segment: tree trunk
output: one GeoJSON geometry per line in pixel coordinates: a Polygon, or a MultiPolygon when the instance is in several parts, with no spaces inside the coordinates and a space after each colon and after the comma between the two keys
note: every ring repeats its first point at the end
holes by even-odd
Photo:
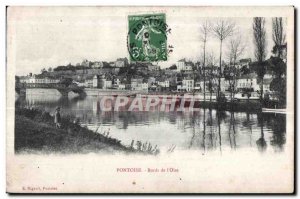
{"type": "Polygon", "coordinates": [[[205,86],[206,81],[205,66],[205,55],[206,45],[206,41],[204,41],[204,48],[203,46],[204,50],[203,48],[204,52],[204,56],[203,67],[204,80],[204,84],[203,88],[204,92],[204,103],[206,100],[206,95],[205,91],[206,85],[205,86]]]}
{"type": "Polygon", "coordinates": [[[218,86],[217,99],[218,99],[220,95],[221,79],[222,65],[222,40],[220,40],[220,56],[219,65],[220,65],[219,69],[219,73],[218,86]]]}
{"type": "Polygon", "coordinates": [[[206,150],[206,146],[205,142],[206,134],[206,110],[204,106],[203,124],[203,128],[204,126],[203,133],[203,147],[205,153],[206,150]]]}
{"type": "Polygon", "coordinates": [[[261,94],[260,96],[261,104],[263,101],[263,76],[261,79],[260,93],[261,94]]]}

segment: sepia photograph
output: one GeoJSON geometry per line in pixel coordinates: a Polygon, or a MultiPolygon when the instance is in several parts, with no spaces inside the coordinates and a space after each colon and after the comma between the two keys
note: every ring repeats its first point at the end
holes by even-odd
{"type": "Polygon", "coordinates": [[[294,7],[213,7],[179,6],[175,7],[75,6],[7,6],[6,14],[7,69],[6,73],[7,119],[6,145],[7,163],[7,193],[13,193],[294,193],[294,69],[294,7]]]}

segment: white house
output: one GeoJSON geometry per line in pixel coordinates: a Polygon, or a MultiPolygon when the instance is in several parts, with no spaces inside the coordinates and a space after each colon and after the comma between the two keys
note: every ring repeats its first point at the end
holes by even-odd
{"type": "Polygon", "coordinates": [[[112,88],[112,81],[110,79],[106,79],[104,75],[100,76],[101,75],[95,75],[92,79],[88,79],[84,82],[86,82],[86,86],[89,87],[98,88],[107,89],[112,88]]]}
{"type": "Polygon", "coordinates": [[[118,89],[123,90],[125,90],[126,86],[125,84],[118,84],[118,89]]]}
{"type": "Polygon", "coordinates": [[[21,78],[20,81],[22,83],[32,83],[47,84],[53,84],[61,82],[59,81],[61,80],[47,77],[37,77],[34,75],[30,77],[21,78]]]}
{"type": "Polygon", "coordinates": [[[89,88],[93,87],[94,81],[94,79],[86,79],[85,82],[85,87],[89,87],[89,88]]]}
{"type": "MultiPolygon", "coordinates": [[[[204,81],[202,80],[198,82],[195,82],[195,86],[194,89],[197,90],[201,90],[203,93],[204,85],[204,81]]],[[[207,79],[205,82],[205,88],[206,92],[209,92],[209,82],[207,79]]]]}
{"type": "Polygon", "coordinates": [[[176,67],[177,65],[177,71],[180,71],[184,69],[185,63],[186,62],[185,59],[180,59],[182,60],[177,61],[176,67]]]}
{"type": "Polygon", "coordinates": [[[183,79],[182,81],[182,85],[178,85],[177,87],[177,91],[182,91],[182,90],[186,91],[190,92],[188,91],[193,91],[194,89],[194,80],[192,79],[183,79]]]}
{"type": "Polygon", "coordinates": [[[257,75],[253,73],[251,74],[250,74],[237,78],[236,83],[237,83],[236,86],[237,90],[239,90],[253,88],[253,91],[259,91],[260,89],[259,85],[257,81],[257,75]]]}
{"type": "Polygon", "coordinates": [[[112,88],[112,81],[110,80],[104,79],[103,84],[103,89],[107,89],[112,88]]]}
{"type": "Polygon", "coordinates": [[[185,71],[192,71],[192,66],[190,65],[185,65],[182,70],[185,71]]]}
{"type": "Polygon", "coordinates": [[[230,87],[230,83],[229,80],[224,79],[226,78],[221,78],[220,85],[220,91],[223,92],[227,91],[230,87]]]}
{"type": "Polygon", "coordinates": [[[103,62],[99,61],[95,62],[92,64],[93,69],[94,68],[102,68],[103,66],[103,62]]]}
{"type": "Polygon", "coordinates": [[[125,67],[128,61],[127,58],[118,58],[115,62],[115,67],[122,68],[120,67],[125,67]]]}
{"type": "Polygon", "coordinates": [[[268,93],[272,90],[270,90],[270,85],[273,79],[271,78],[264,78],[263,83],[263,91],[264,93],[268,93]]]}
{"type": "Polygon", "coordinates": [[[89,67],[91,64],[91,62],[86,59],[84,59],[81,64],[82,66],[89,67]]]}
{"type": "Polygon", "coordinates": [[[163,81],[158,81],[157,84],[162,87],[167,88],[171,87],[170,86],[170,82],[167,80],[163,81]]]}

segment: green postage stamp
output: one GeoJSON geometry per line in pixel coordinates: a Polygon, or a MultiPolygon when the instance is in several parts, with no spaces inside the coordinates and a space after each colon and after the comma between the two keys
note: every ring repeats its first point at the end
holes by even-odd
{"type": "Polygon", "coordinates": [[[166,14],[148,14],[146,15],[132,15],[128,16],[128,23],[129,27],[128,38],[128,49],[131,61],[167,61],[167,34],[166,14]]]}

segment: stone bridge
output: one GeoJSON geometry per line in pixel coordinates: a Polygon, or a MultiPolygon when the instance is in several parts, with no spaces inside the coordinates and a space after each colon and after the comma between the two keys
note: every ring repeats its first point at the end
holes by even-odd
{"type": "Polygon", "coordinates": [[[67,86],[64,84],[57,83],[53,84],[34,83],[33,83],[16,83],[15,89],[18,94],[21,95],[26,95],[26,89],[41,89],[39,88],[48,89],[55,89],[59,91],[63,97],[67,97],[69,92],[74,91],[72,92],[77,93],[80,95],[85,95],[84,88],[80,87],[75,84],[71,84],[68,86],[67,86]]]}

